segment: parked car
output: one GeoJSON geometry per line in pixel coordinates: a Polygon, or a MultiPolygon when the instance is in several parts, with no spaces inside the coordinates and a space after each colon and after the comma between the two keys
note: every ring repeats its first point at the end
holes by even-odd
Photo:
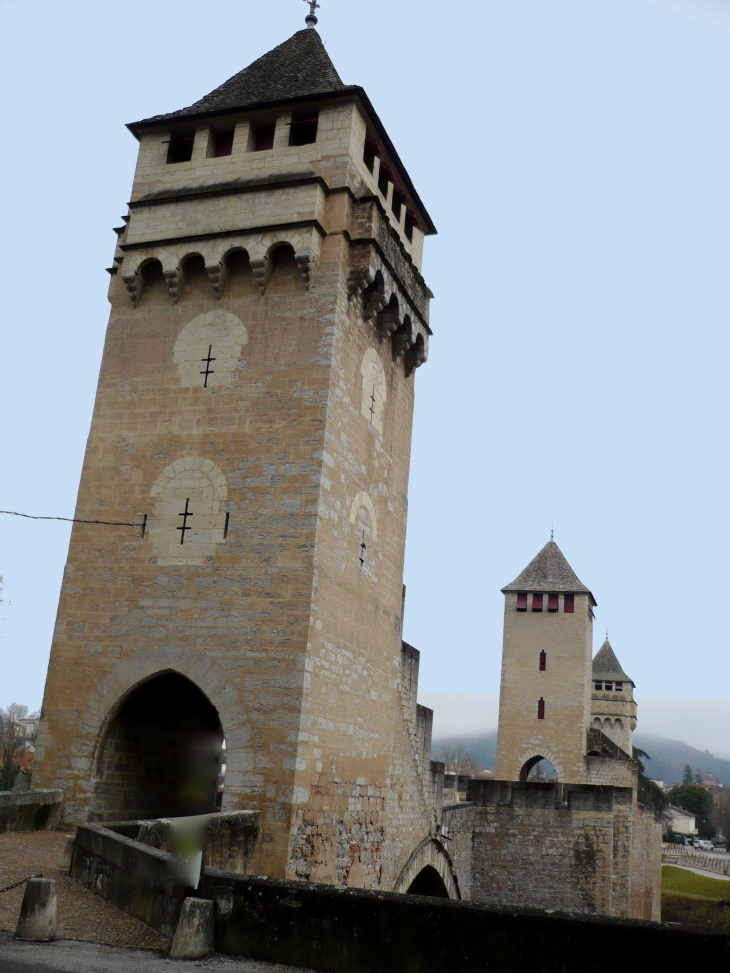
{"type": "Polygon", "coordinates": [[[714,851],[714,847],[713,843],[709,840],[699,839],[695,839],[693,843],[693,847],[701,850],[710,851],[714,851]]]}

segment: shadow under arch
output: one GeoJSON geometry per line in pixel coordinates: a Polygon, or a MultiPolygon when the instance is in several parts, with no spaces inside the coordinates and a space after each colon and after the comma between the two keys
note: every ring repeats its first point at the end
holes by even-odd
{"type": "Polygon", "coordinates": [[[104,821],[167,817],[209,813],[215,810],[223,740],[223,731],[218,711],[205,694],[188,678],[170,669],[145,678],[126,693],[110,713],[100,737],[95,768],[90,820],[104,821]]]}
{"type": "Polygon", "coordinates": [[[402,869],[392,891],[399,893],[427,895],[449,898],[456,900],[461,899],[461,894],[451,859],[439,840],[431,837],[423,840],[415,849],[402,869]]]}

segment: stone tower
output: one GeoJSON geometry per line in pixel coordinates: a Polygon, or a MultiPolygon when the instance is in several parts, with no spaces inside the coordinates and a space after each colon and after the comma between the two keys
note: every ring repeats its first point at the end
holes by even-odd
{"type": "Polygon", "coordinates": [[[596,603],[590,590],[580,582],[556,543],[551,539],[513,583],[504,588],[505,608],[496,773],[499,780],[525,780],[531,768],[542,758],[549,760],[555,768],[559,781],[582,782],[585,775],[586,734],[591,710],[592,610],[596,603]]]}
{"type": "Polygon", "coordinates": [[[637,721],[637,707],[633,693],[636,685],[623,670],[607,637],[605,642],[593,660],[592,669],[591,724],[594,728],[599,729],[624,751],[629,757],[633,755],[633,734],[637,721]]]}
{"type": "Polygon", "coordinates": [[[401,644],[406,513],[415,374],[428,353],[430,293],[420,273],[424,238],[436,230],[364,89],[343,84],[314,28],[301,31],[190,107],[129,125],[140,145],[128,214],[120,226],[109,295],[112,307],[76,511],[77,518],[144,524],[144,528],[74,525],[63,584],[43,705],[35,782],[63,788],[66,821],[127,819],[213,810],[223,741],[227,757],[222,809],[253,808],[263,812],[263,874],[390,889],[435,827],[434,781],[430,761],[430,712],[416,705],[418,652],[401,644]]]}

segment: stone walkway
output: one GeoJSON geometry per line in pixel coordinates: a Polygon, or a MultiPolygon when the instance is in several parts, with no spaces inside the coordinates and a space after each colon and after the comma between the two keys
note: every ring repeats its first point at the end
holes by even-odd
{"type": "Polygon", "coordinates": [[[218,956],[194,961],[175,961],[159,952],[142,951],[113,948],[86,943],[62,941],[46,944],[18,943],[6,934],[0,934],[0,973],[190,973],[198,969],[205,969],[212,973],[308,973],[308,971],[253,961],[218,956]]]}
{"type": "MultiPolygon", "coordinates": [[[[52,831],[31,833],[0,834],[0,889],[34,873],[57,880],[59,938],[144,950],[169,951],[169,941],[148,927],[87,890],[61,872],[59,867],[66,834],[52,831]]],[[[0,932],[14,932],[24,892],[24,885],[9,892],[0,894],[0,932]]]]}

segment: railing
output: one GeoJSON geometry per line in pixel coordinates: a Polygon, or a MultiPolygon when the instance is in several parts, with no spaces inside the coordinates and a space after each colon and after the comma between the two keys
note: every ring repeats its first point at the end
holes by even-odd
{"type": "Polygon", "coordinates": [[[666,858],[676,857],[677,863],[686,866],[700,869],[726,876],[730,876],[730,856],[715,857],[712,853],[703,853],[687,846],[668,844],[664,844],[663,849],[666,858]]]}

